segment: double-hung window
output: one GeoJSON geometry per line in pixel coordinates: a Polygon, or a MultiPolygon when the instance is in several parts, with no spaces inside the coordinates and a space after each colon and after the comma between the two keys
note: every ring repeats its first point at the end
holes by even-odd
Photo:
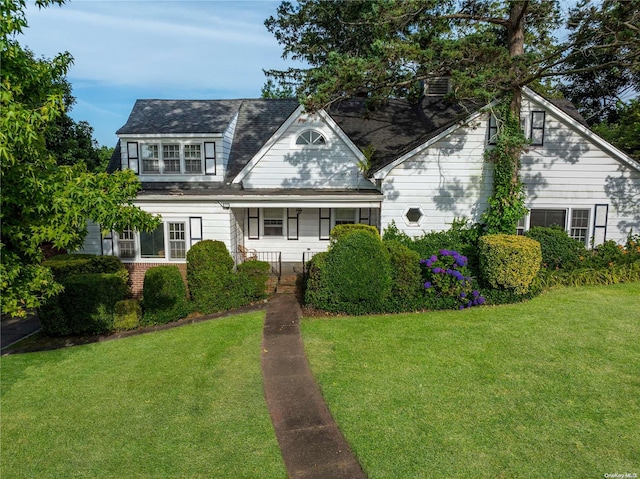
{"type": "Polygon", "coordinates": [[[202,148],[200,144],[189,144],[184,146],[184,151],[185,173],[195,173],[199,174],[202,173],[202,148]]]}
{"type": "Polygon", "coordinates": [[[142,172],[148,174],[156,174],[160,173],[160,168],[159,145],[157,144],[142,144],[142,172]]]}
{"type": "Polygon", "coordinates": [[[341,208],[335,210],[335,218],[334,225],[349,224],[356,224],[356,208],[341,208]]]}
{"type": "Polygon", "coordinates": [[[263,213],[263,234],[265,237],[282,236],[284,235],[284,223],[283,219],[284,215],[284,208],[264,208],[263,213]]]}
{"type": "Polygon", "coordinates": [[[179,222],[168,222],[169,238],[169,253],[170,259],[181,259],[186,257],[186,238],[185,223],[179,222]]]}
{"type": "Polygon", "coordinates": [[[571,213],[571,225],[569,234],[573,238],[587,245],[588,239],[590,209],[573,209],[571,213]]]}
{"type": "Polygon", "coordinates": [[[181,170],[180,165],[180,144],[163,144],[163,164],[164,166],[163,173],[180,173],[181,170]]]}
{"type": "Polygon", "coordinates": [[[126,227],[118,237],[119,257],[128,259],[131,258],[135,258],[135,239],[134,232],[131,227],[126,227]]]}
{"type": "Polygon", "coordinates": [[[531,145],[538,146],[542,146],[544,142],[545,124],[545,111],[532,111],[531,116],[530,135],[531,145]]]}

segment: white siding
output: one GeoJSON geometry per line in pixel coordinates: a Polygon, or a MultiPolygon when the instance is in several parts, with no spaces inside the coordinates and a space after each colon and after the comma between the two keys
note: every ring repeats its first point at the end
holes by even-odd
{"type": "Polygon", "coordinates": [[[357,158],[352,149],[327,124],[319,115],[310,115],[302,114],[282,135],[260,159],[243,180],[243,185],[248,188],[328,188],[339,189],[372,188],[372,183],[364,178],[357,165],[357,158]],[[298,135],[309,128],[322,133],[327,141],[325,146],[302,146],[294,144],[298,135]]]}
{"type": "Polygon", "coordinates": [[[230,220],[230,210],[222,208],[217,201],[206,202],[176,201],[147,201],[138,199],[135,204],[150,213],[162,216],[163,221],[180,220],[188,220],[189,217],[202,217],[202,226],[203,240],[209,239],[223,241],[228,249],[231,245],[230,220]]]}
{"type": "Polygon", "coordinates": [[[385,198],[383,202],[381,223],[384,230],[393,219],[397,227],[411,236],[417,236],[427,231],[448,229],[455,218],[465,217],[477,222],[486,207],[486,201],[491,192],[492,184],[492,166],[484,161],[483,155],[487,132],[487,120],[477,122],[471,127],[460,128],[445,138],[393,168],[383,181],[382,188],[385,198]],[[418,226],[410,226],[404,216],[408,208],[420,208],[425,213],[418,226]]]}
{"type": "MultiPolygon", "coordinates": [[[[253,249],[260,252],[265,251],[280,251],[282,254],[281,258],[283,262],[301,262],[303,252],[308,251],[318,252],[326,250],[329,244],[329,240],[319,240],[319,210],[316,208],[303,209],[299,217],[299,240],[288,240],[286,236],[286,225],[285,227],[285,237],[265,237],[261,235],[259,240],[251,240],[247,238],[246,233],[248,230],[245,219],[244,232],[245,230],[245,237],[244,241],[245,247],[253,249]]],[[[238,219],[241,220],[242,216],[238,213],[238,219]]]]}
{"type": "MultiPolygon", "coordinates": [[[[640,230],[640,173],[613,158],[562,118],[547,111],[545,120],[545,137],[543,146],[532,146],[522,157],[522,180],[526,184],[527,204],[528,208],[584,208],[592,210],[591,227],[593,229],[593,212],[596,204],[609,204],[609,211],[607,229],[607,239],[624,242],[630,229],[636,232],[640,230]]],[[[542,106],[526,100],[523,104],[523,115],[528,121],[530,110],[542,110],[542,106]]]]}

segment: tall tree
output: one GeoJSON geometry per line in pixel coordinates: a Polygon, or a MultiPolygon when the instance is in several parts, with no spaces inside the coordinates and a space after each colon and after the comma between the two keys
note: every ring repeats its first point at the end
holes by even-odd
{"type": "Polygon", "coordinates": [[[616,122],[621,111],[621,104],[640,91],[640,66],[638,61],[632,62],[629,68],[619,63],[619,56],[628,57],[635,53],[637,59],[638,38],[640,31],[640,1],[605,1],[600,6],[592,5],[583,0],[572,12],[567,23],[570,43],[581,46],[577,53],[567,58],[566,66],[572,72],[563,78],[560,87],[565,96],[574,103],[589,124],[593,125],[603,121],[616,122]]]}
{"type": "MultiPolygon", "coordinates": [[[[2,313],[23,316],[27,308],[37,307],[60,290],[48,269],[42,265],[43,254],[41,248],[42,243],[52,243],[55,248],[75,250],[81,246],[87,233],[87,221],[91,220],[108,229],[122,230],[129,225],[142,230],[154,229],[159,220],[134,206],[132,202],[140,184],[132,172],[119,172],[113,175],[88,173],[83,163],[70,166],[61,165],[47,148],[46,133],[64,113],[66,73],[73,58],[66,52],[51,59],[35,59],[32,53],[18,44],[17,37],[27,25],[24,0],[4,0],[1,7],[2,16],[0,45],[2,61],[0,100],[2,104],[0,119],[0,178],[2,186],[0,213],[2,224],[1,257],[0,268],[2,313]]],[[[52,4],[61,4],[63,0],[40,0],[35,3],[40,7],[52,4]]]]}
{"type": "Polygon", "coordinates": [[[287,1],[282,2],[275,15],[264,22],[283,47],[283,56],[305,61],[310,68],[266,71],[268,76],[282,83],[296,84],[298,96],[310,111],[325,107],[344,98],[366,92],[372,105],[393,96],[412,97],[419,82],[446,75],[452,79],[451,98],[457,100],[471,99],[491,102],[499,98],[508,98],[508,109],[502,109],[498,146],[487,157],[501,169],[493,178],[504,180],[501,185],[496,184],[485,219],[495,220],[489,229],[514,231],[517,220],[524,210],[523,188],[519,178],[520,156],[527,142],[518,129],[523,87],[539,85],[547,79],[610,68],[614,65],[622,71],[635,70],[640,62],[640,38],[637,27],[640,23],[640,0],[630,0],[625,8],[615,8],[616,0],[604,0],[585,15],[573,10],[571,17],[575,34],[567,42],[556,42],[554,32],[562,23],[559,1],[546,0],[362,0],[350,2],[335,2],[323,0],[300,0],[295,5],[287,1]],[[582,33],[594,18],[598,18],[608,34],[598,37],[597,52],[612,60],[602,64],[592,63],[587,66],[580,63],[592,38],[582,33]]]}

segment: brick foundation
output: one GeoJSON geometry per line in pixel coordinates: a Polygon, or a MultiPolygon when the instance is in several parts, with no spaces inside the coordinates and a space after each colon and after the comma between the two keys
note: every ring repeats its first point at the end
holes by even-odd
{"type": "Polygon", "coordinates": [[[129,273],[129,285],[134,298],[141,299],[143,290],[144,277],[147,270],[157,266],[161,266],[172,265],[177,266],[181,273],[186,286],[187,286],[186,275],[186,263],[124,263],[125,266],[129,273]]]}

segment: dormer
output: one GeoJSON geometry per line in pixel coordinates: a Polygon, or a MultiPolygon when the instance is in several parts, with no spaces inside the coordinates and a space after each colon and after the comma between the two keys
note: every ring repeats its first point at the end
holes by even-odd
{"type": "Polygon", "coordinates": [[[241,100],[206,100],[202,101],[182,100],[138,100],[126,124],[117,131],[121,147],[121,169],[132,169],[139,177],[142,182],[222,182],[225,176],[229,155],[239,108],[241,104],[241,100]]]}

